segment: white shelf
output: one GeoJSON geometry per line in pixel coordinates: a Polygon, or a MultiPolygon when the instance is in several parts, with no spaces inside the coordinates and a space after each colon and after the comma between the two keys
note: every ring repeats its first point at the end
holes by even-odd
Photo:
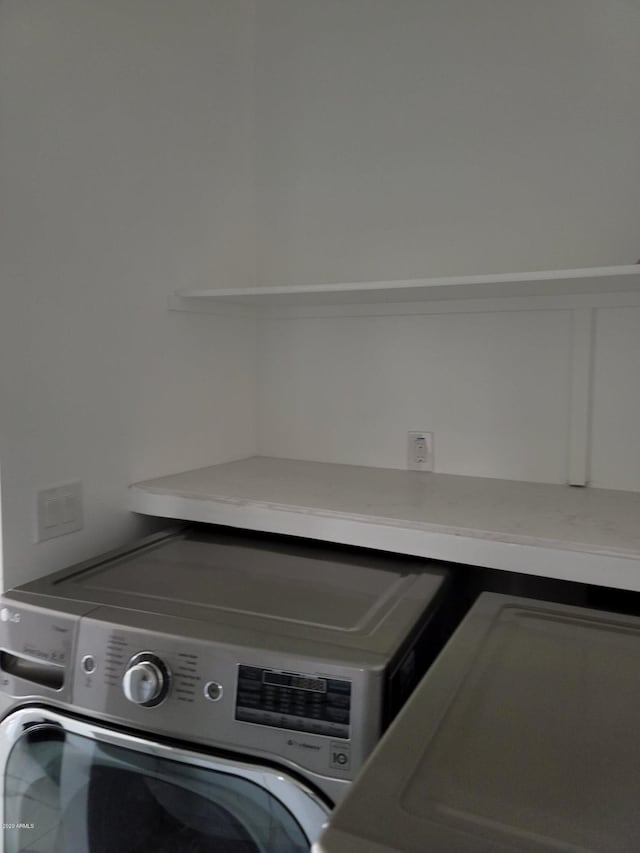
{"type": "Polygon", "coordinates": [[[216,289],[197,289],[177,291],[171,302],[171,308],[188,310],[204,303],[251,306],[255,308],[384,302],[395,302],[450,299],[454,298],[559,295],[640,291],[640,265],[635,265],[513,273],[430,278],[414,280],[363,282],[298,286],[281,286],[216,289]]]}
{"type": "Polygon", "coordinates": [[[130,488],[130,509],[144,514],[218,524],[298,536],[548,577],[640,591],[640,493],[511,481],[259,457],[252,458],[138,483],[130,488]]]}

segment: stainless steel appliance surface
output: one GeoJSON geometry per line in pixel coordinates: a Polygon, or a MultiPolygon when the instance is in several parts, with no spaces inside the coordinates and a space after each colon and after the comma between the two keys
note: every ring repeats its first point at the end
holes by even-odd
{"type": "Polygon", "coordinates": [[[640,618],[524,598],[485,593],[481,595],[371,755],[362,773],[331,817],[330,824],[313,849],[315,853],[545,853],[552,851],[587,851],[603,853],[634,853],[640,849],[640,743],[636,734],[640,686],[640,618]]]}
{"type": "Polygon", "coordinates": [[[437,631],[438,613],[447,585],[447,570],[423,561],[194,526],[165,534],[11,590],[0,600],[0,781],[5,853],[80,853],[214,850],[225,853],[300,853],[309,846],[378,740],[386,722],[414,687],[437,631]]]}

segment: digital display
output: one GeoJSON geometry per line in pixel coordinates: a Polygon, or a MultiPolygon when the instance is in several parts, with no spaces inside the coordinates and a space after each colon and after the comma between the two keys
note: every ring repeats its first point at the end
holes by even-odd
{"type": "Polygon", "coordinates": [[[278,673],[268,672],[263,672],[263,681],[264,683],[287,687],[290,686],[290,682],[291,676],[278,673]]]}
{"type": "Polygon", "coordinates": [[[326,692],[326,680],[321,678],[281,673],[267,672],[263,672],[263,683],[317,692],[326,692]]]}
{"type": "Polygon", "coordinates": [[[320,692],[326,692],[326,682],[324,679],[301,676],[291,676],[292,681],[291,686],[296,688],[320,692]]]}

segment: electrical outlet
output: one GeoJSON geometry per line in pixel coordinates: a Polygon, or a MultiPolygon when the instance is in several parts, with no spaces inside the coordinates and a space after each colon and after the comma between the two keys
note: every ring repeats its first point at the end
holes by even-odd
{"type": "Polygon", "coordinates": [[[37,493],[37,541],[41,542],[56,537],[81,530],[83,525],[82,483],[74,482],[56,487],[42,490],[37,493]]]}
{"type": "Polygon", "coordinates": [[[409,470],[428,471],[433,471],[434,463],[433,438],[433,433],[424,431],[409,431],[407,443],[407,466],[409,470]]]}

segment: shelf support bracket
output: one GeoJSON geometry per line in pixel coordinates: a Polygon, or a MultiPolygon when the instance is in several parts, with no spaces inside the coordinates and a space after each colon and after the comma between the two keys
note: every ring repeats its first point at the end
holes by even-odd
{"type": "Polygon", "coordinates": [[[586,307],[573,309],[572,316],[569,431],[569,462],[568,481],[571,486],[586,486],[589,480],[590,434],[591,422],[591,400],[593,376],[593,361],[595,314],[595,309],[586,307]]]}

